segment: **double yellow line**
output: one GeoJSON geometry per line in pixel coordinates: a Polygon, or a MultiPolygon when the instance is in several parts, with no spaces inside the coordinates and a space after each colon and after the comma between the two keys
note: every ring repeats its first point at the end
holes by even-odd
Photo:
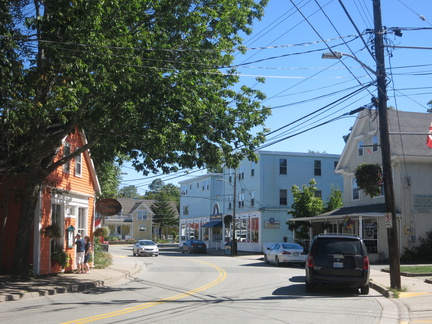
{"type": "Polygon", "coordinates": [[[176,295],[161,299],[154,302],[150,302],[139,305],[121,310],[89,317],[62,323],[62,324],[66,324],[87,323],[122,315],[134,312],[158,305],[163,303],[180,299],[193,295],[210,288],[220,283],[227,278],[227,274],[225,270],[213,264],[203,261],[188,259],[190,260],[204,264],[209,266],[217,270],[218,274],[217,278],[211,282],[195,289],[190,290],[176,295]]]}

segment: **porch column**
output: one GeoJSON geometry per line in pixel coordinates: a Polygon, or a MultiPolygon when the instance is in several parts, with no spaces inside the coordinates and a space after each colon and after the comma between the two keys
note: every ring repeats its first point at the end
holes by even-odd
{"type": "Polygon", "coordinates": [[[363,238],[363,227],[362,216],[359,216],[359,237],[362,238],[363,238]]]}

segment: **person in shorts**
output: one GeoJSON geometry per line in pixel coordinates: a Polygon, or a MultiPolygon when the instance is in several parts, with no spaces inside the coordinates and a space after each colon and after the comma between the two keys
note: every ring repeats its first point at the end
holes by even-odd
{"type": "Polygon", "coordinates": [[[84,267],[85,273],[90,273],[89,260],[91,255],[92,247],[89,236],[85,236],[84,239],[85,243],[84,262],[84,267]]]}
{"type": "Polygon", "coordinates": [[[85,243],[84,239],[81,238],[81,234],[77,232],[75,244],[76,246],[76,259],[77,269],[77,273],[85,273],[84,262],[85,247],[85,243]]]}

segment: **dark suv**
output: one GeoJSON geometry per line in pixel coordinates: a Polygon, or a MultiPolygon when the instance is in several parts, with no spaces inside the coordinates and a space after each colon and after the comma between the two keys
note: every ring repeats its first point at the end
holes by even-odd
{"type": "Polygon", "coordinates": [[[323,284],[338,285],[348,287],[359,288],[362,294],[369,294],[369,277],[370,271],[368,254],[363,240],[354,235],[330,234],[322,234],[314,237],[310,247],[305,266],[306,270],[306,292],[312,292],[315,286],[323,284]]]}

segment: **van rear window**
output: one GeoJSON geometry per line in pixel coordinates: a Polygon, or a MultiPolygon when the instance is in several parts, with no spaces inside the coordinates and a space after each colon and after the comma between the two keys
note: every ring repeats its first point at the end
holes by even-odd
{"type": "Polygon", "coordinates": [[[362,254],[361,243],[359,240],[341,239],[340,238],[334,239],[330,238],[328,239],[321,239],[317,241],[317,245],[316,249],[317,253],[334,254],[362,254]]]}

